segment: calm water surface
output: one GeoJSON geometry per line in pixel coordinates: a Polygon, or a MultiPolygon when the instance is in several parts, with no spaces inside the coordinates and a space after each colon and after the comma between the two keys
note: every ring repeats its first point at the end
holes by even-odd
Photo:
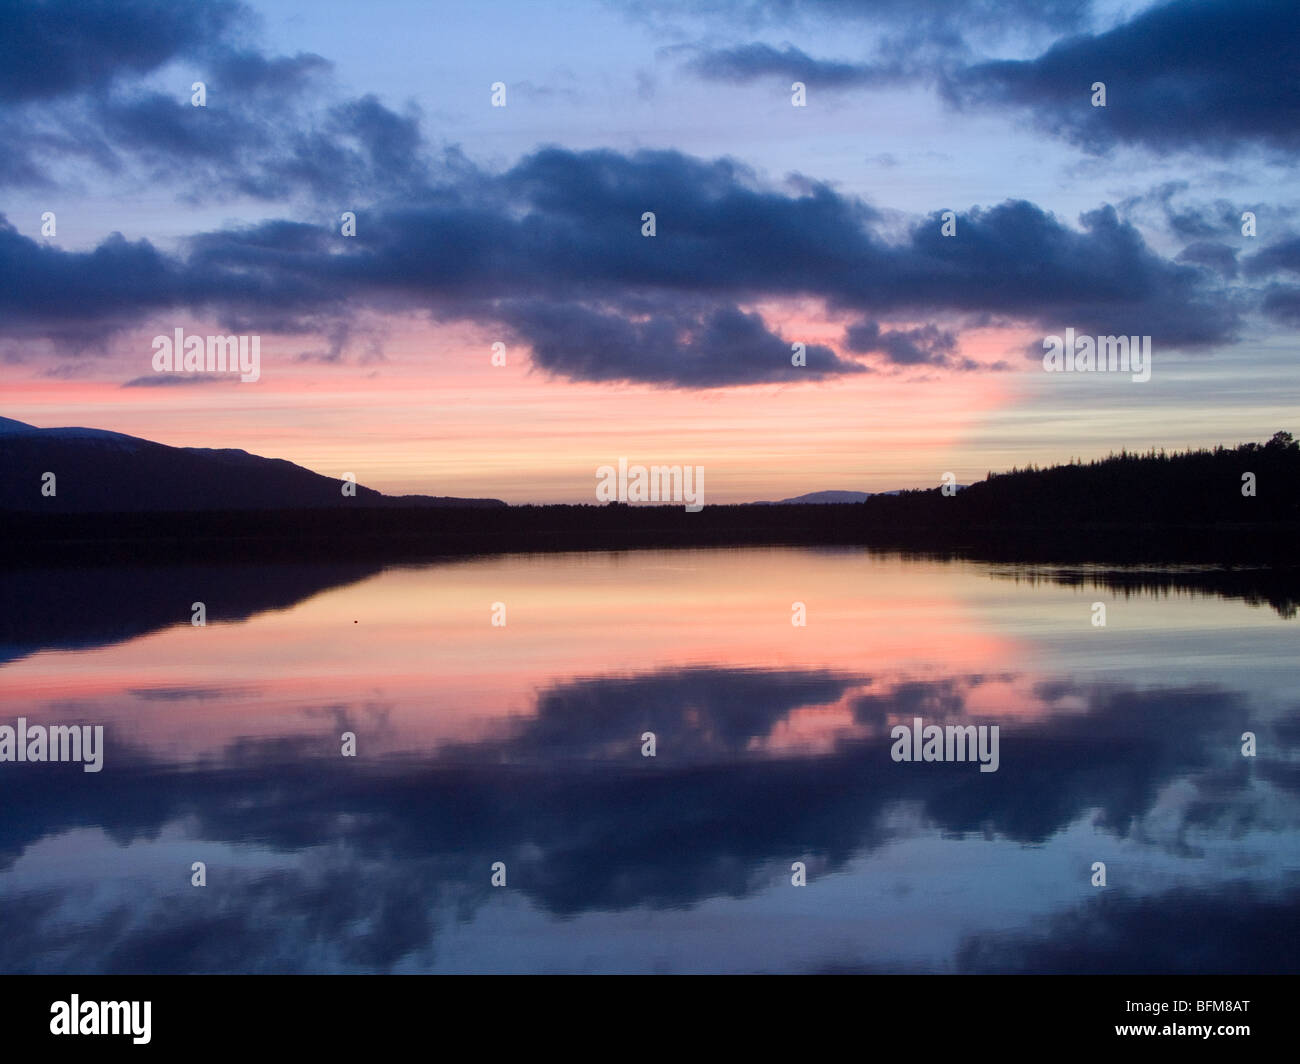
{"type": "Polygon", "coordinates": [[[1300,967],[1300,621],[1266,604],[1187,591],[1118,593],[1084,579],[1072,586],[1006,566],[794,549],[512,556],[412,567],[246,566],[26,573],[1,576],[8,618],[0,651],[0,724],[103,724],[104,770],[90,774],[73,764],[0,764],[0,967],[6,972],[449,971],[1293,971],[1300,967]],[[890,728],[921,717],[925,724],[998,725],[999,765],[893,762],[890,728]],[[190,624],[193,602],[206,603],[207,626],[190,624]],[[207,886],[190,885],[194,861],[205,862],[207,886]],[[1257,735],[1257,757],[1241,756],[1245,731],[1257,735]],[[491,886],[493,862],[506,864],[506,887],[491,886]],[[341,756],[343,733],[355,733],[357,757],[341,756]],[[643,733],[654,732],[657,756],[642,757],[643,733]],[[1107,605],[1106,627],[1092,624],[1094,601],[1107,605]],[[804,603],[807,626],[791,625],[793,603],[804,603]],[[807,886],[792,886],[793,863],[806,866],[807,886]],[[1093,886],[1093,863],[1105,862],[1106,886],[1093,886]],[[493,604],[504,603],[506,625],[492,626],[493,604]]]}

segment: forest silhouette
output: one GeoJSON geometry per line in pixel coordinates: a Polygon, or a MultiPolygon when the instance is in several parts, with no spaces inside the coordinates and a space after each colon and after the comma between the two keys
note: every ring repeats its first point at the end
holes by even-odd
{"type": "Polygon", "coordinates": [[[707,505],[696,514],[675,506],[609,504],[417,508],[392,507],[106,514],[0,513],[0,555],[8,565],[88,562],[184,562],[226,560],[398,560],[485,553],[764,545],[863,546],[1004,560],[1189,562],[1227,564],[1294,564],[1300,520],[1300,446],[1289,432],[1277,432],[1268,442],[1169,454],[1120,452],[1095,461],[1011,470],[946,494],[942,487],[876,495],[855,503],[707,505]]]}

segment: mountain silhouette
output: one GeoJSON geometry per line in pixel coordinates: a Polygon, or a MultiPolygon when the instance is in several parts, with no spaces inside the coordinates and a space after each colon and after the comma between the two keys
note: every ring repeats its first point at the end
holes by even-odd
{"type": "Polygon", "coordinates": [[[324,476],[285,460],[265,458],[239,449],[174,447],[115,432],[78,427],[41,429],[12,419],[0,417],[0,510],[58,513],[131,512],[450,506],[505,507],[500,500],[411,495],[391,496],[355,484],[355,495],[344,495],[343,480],[324,476]]]}
{"type": "MultiPolygon", "coordinates": [[[[237,451],[166,447],[120,434],[87,429],[42,430],[5,421],[0,428],[0,564],[24,565],[177,561],[178,548],[186,560],[394,561],[493,553],[761,546],[859,546],[1017,562],[1296,566],[1300,516],[1300,444],[1281,431],[1266,443],[1179,453],[1117,454],[1092,462],[998,473],[955,492],[945,487],[872,494],[859,503],[710,504],[693,513],[679,505],[569,504],[508,506],[496,500],[384,495],[358,486],[355,497],[343,496],[340,482],[294,465],[237,451]],[[45,471],[57,474],[57,495],[47,498],[40,492],[45,471]]],[[[1288,590],[1264,598],[1287,607],[1296,597],[1288,590]]]]}
{"type": "Polygon", "coordinates": [[[891,496],[902,494],[902,490],[894,490],[874,493],[851,490],[823,490],[774,501],[763,501],[752,504],[765,506],[780,505],[824,505],[857,503],[864,502],[876,495],[891,496]]]}
{"type": "Polygon", "coordinates": [[[825,490],[801,495],[772,502],[765,501],[756,505],[784,505],[856,503],[865,501],[872,493],[848,490],[825,490]]]}

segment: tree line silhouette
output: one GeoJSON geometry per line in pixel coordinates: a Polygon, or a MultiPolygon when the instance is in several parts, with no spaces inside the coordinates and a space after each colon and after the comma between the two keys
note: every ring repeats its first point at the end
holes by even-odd
{"type": "Polygon", "coordinates": [[[1085,463],[1078,461],[1042,469],[1032,466],[989,476],[945,499],[939,489],[870,498],[865,504],[869,513],[893,522],[903,517],[952,519],[971,524],[1000,524],[1032,527],[1098,523],[1183,525],[1225,522],[1252,523],[1300,520],[1300,446],[1289,432],[1279,431],[1266,444],[1246,443],[1234,448],[1219,447],[1168,454],[1162,449],[1140,454],[1124,451],[1085,463]]]}
{"type": "Polygon", "coordinates": [[[0,560],[9,565],[100,562],[189,562],[205,560],[392,560],[486,553],[769,545],[862,546],[1002,560],[1191,562],[1221,564],[1296,564],[1300,519],[1300,447],[1289,433],[1279,432],[1266,443],[1179,453],[1113,454],[1103,459],[1045,468],[1015,469],[945,495],[941,487],[870,497],[861,503],[705,506],[700,513],[687,513],[681,505],[531,505],[496,508],[357,508],[109,514],[0,513],[0,560]]]}

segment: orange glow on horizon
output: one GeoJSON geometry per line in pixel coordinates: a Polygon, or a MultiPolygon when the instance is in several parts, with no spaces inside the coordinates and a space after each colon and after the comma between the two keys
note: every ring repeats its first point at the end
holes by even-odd
{"type": "MultiPolygon", "coordinates": [[[[260,381],[123,387],[124,380],[150,377],[148,329],[118,345],[118,356],[85,364],[98,377],[17,379],[6,382],[4,415],[45,427],[76,425],[118,431],[175,446],[234,447],[299,464],[330,477],[352,472],[361,484],[392,494],[413,493],[501,498],[508,502],[595,502],[596,467],[618,462],[704,466],[706,503],[754,501],[832,489],[873,491],[936,485],[946,469],[965,481],[975,474],[962,444],[979,422],[1015,396],[1011,373],[931,370],[879,370],[821,382],[762,384],[702,390],[666,389],[643,384],[572,382],[535,370],[524,347],[508,346],[506,367],[490,365],[492,337],[477,326],[391,325],[383,360],[365,364],[301,361],[302,341],[263,337],[260,381]]],[[[841,347],[842,324],[763,308],[781,334],[841,347]]],[[[1002,357],[1019,342],[1012,332],[987,330],[963,336],[961,354],[987,364],[1002,357]]]]}

